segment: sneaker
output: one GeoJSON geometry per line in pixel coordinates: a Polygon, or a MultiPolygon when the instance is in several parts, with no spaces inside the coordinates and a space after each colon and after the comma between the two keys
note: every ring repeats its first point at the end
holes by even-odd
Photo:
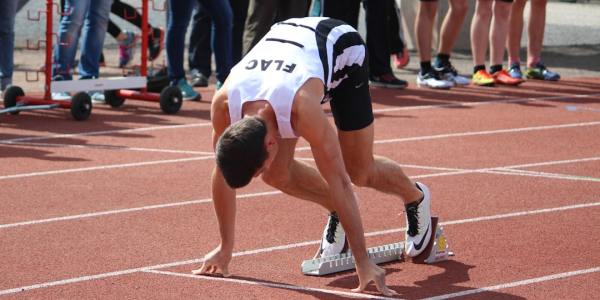
{"type": "Polygon", "coordinates": [[[452,82],[440,79],[438,74],[434,71],[425,74],[421,74],[421,72],[420,71],[417,77],[417,85],[420,87],[426,87],[434,89],[449,89],[454,85],[452,82]]]}
{"type": "Polygon", "coordinates": [[[105,104],[106,102],[104,93],[101,91],[92,91],[87,93],[90,95],[92,103],[97,104],[105,104]]]}
{"type": "Polygon", "coordinates": [[[495,81],[495,83],[514,86],[518,85],[524,82],[524,80],[523,79],[513,78],[507,71],[503,69],[492,74],[493,77],[495,81]]]}
{"type": "Polygon", "coordinates": [[[520,64],[518,63],[513,63],[510,67],[508,71],[509,75],[513,78],[518,79],[523,79],[523,75],[521,71],[520,64]]]}
{"type": "Polygon", "coordinates": [[[494,78],[487,71],[483,70],[479,70],[473,75],[471,83],[478,86],[493,86],[495,82],[494,78]]]}
{"type": "Polygon", "coordinates": [[[220,90],[224,83],[221,81],[217,81],[215,85],[215,87],[216,91],[220,90]]]}
{"type": "Polygon", "coordinates": [[[162,47],[164,35],[164,30],[163,30],[159,28],[152,28],[151,32],[148,36],[148,55],[149,55],[148,59],[151,61],[155,60],[160,54],[162,47]]]}
{"type": "Polygon", "coordinates": [[[409,85],[406,81],[396,78],[394,74],[390,73],[378,76],[372,76],[374,75],[369,76],[370,83],[372,86],[379,87],[390,88],[403,89],[405,88],[409,85]]]}
{"type": "Polygon", "coordinates": [[[528,79],[534,79],[550,81],[557,81],[560,79],[560,75],[547,69],[546,66],[541,63],[537,63],[534,67],[531,67],[526,70],[525,74],[528,79]]]}
{"type": "Polygon", "coordinates": [[[317,257],[326,257],[348,252],[348,244],[345,233],[341,225],[338,217],[336,213],[332,212],[329,216],[327,225],[324,230],[320,246],[319,252],[317,253],[317,257]]]}
{"type": "Polygon", "coordinates": [[[398,53],[392,54],[393,63],[397,69],[401,69],[405,67],[409,63],[410,59],[410,56],[408,51],[406,47],[401,50],[403,51],[398,53]]]}
{"type": "Polygon", "coordinates": [[[65,92],[54,92],[52,93],[51,94],[51,99],[55,101],[67,101],[71,100],[71,96],[69,93],[65,92]]]}
{"type": "Polygon", "coordinates": [[[448,81],[452,83],[457,86],[462,86],[470,84],[470,80],[463,76],[459,75],[456,69],[450,64],[449,65],[438,67],[434,67],[437,73],[438,71],[439,77],[443,80],[448,81]]]}
{"type": "Polygon", "coordinates": [[[126,35],[125,39],[119,42],[119,67],[123,68],[128,65],[133,58],[135,46],[135,33],[128,31],[122,32],[126,35]]]}
{"type": "Polygon", "coordinates": [[[181,78],[183,79],[178,80],[176,86],[181,90],[183,98],[183,100],[187,101],[189,100],[194,101],[198,101],[201,99],[201,95],[195,91],[194,90],[192,86],[187,82],[185,78],[181,78]]]}
{"type": "Polygon", "coordinates": [[[407,229],[405,239],[405,251],[408,256],[413,257],[417,256],[423,252],[427,247],[432,234],[431,221],[431,212],[430,208],[431,204],[431,196],[428,187],[421,183],[417,182],[416,184],[417,188],[423,192],[423,198],[420,202],[416,201],[405,205],[406,213],[406,219],[407,229]]]}
{"type": "Polygon", "coordinates": [[[209,82],[208,81],[208,77],[206,76],[196,69],[193,69],[191,72],[191,78],[192,76],[191,83],[194,87],[207,87],[209,82]]]}

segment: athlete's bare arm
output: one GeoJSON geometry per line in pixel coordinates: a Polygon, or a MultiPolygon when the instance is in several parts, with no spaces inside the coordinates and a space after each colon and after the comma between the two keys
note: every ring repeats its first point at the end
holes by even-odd
{"type": "MultiPolygon", "coordinates": [[[[204,257],[204,262],[201,268],[191,271],[195,274],[213,273],[219,270],[225,277],[229,276],[228,266],[231,260],[234,243],[235,215],[236,215],[235,189],[229,187],[217,166],[215,166],[212,173],[212,194],[214,207],[218,220],[221,239],[220,245],[204,257]]],[[[213,127],[212,136],[213,148],[214,148],[220,136],[230,124],[227,99],[226,85],[214,95],[211,107],[211,119],[213,127]]]]}
{"type": "Polygon", "coordinates": [[[292,123],[296,132],[309,142],[318,170],[328,183],[332,205],[339,216],[343,227],[346,231],[351,249],[356,261],[360,284],[356,291],[362,291],[373,280],[380,291],[386,295],[390,295],[394,293],[385,286],[385,271],[369,260],[366,249],[363,228],[355,194],[349,176],[346,171],[336,131],[330,124],[319,102],[323,95],[323,83],[317,79],[309,79],[298,92],[294,101],[292,113],[292,123]]]}

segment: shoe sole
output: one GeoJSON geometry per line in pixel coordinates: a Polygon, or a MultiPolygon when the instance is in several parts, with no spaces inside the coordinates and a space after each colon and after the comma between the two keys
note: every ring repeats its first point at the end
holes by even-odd
{"type": "Polygon", "coordinates": [[[385,88],[398,89],[404,89],[409,85],[400,85],[386,84],[370,82],[370,86],[377,87],[385,88]]]}
{"type": "Polygon", "coordinates": [[[452,86],[444,87],[437,87],[422,83],[417,83],[417,86],[422,88],[426,88],[440,90],[448,90],[452,88],[452,86]]]}

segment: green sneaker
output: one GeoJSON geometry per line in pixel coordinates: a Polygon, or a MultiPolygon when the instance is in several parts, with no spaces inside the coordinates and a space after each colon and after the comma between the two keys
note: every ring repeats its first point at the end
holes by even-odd
{"type": "Polygon", "coordinates": [[[560,79],[560,75],[547,69],[546,66],[541,63],[538,63],[533,67],[528,68],[525,72],[525,76],[529,79],[533,79],[551,81],[556,81],[560,79]]]}

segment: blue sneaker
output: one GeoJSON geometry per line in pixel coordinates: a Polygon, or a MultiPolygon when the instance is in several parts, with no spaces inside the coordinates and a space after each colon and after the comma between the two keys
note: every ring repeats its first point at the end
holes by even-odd
{"type": "Polygon", "coordinates": [[[176,86],[181,90],[184,102],[189,100],[194,101],[200,101],[201,97],[201,95],[195,91],[194,91],[193,87],[189,84],[185,78],[180,78],[175,85],[176,86]]]}
{"type": "Polygon", "coordinates": [[[513,63],[510,67],[508,71],[509,75],[513,78],[518,79],[523,79],[523,75],[521,71],[520,64],[518,63],[513,63]]]}
{"type": "Polygon", "coordinates": [[[547,69],[546,66],[541,63],[537,63],[534,67],[531,67],[527,69],[526,74],[527,78],[534,79],[550,81],[557,81],[560,79],[560,75],[547,69]]]}

